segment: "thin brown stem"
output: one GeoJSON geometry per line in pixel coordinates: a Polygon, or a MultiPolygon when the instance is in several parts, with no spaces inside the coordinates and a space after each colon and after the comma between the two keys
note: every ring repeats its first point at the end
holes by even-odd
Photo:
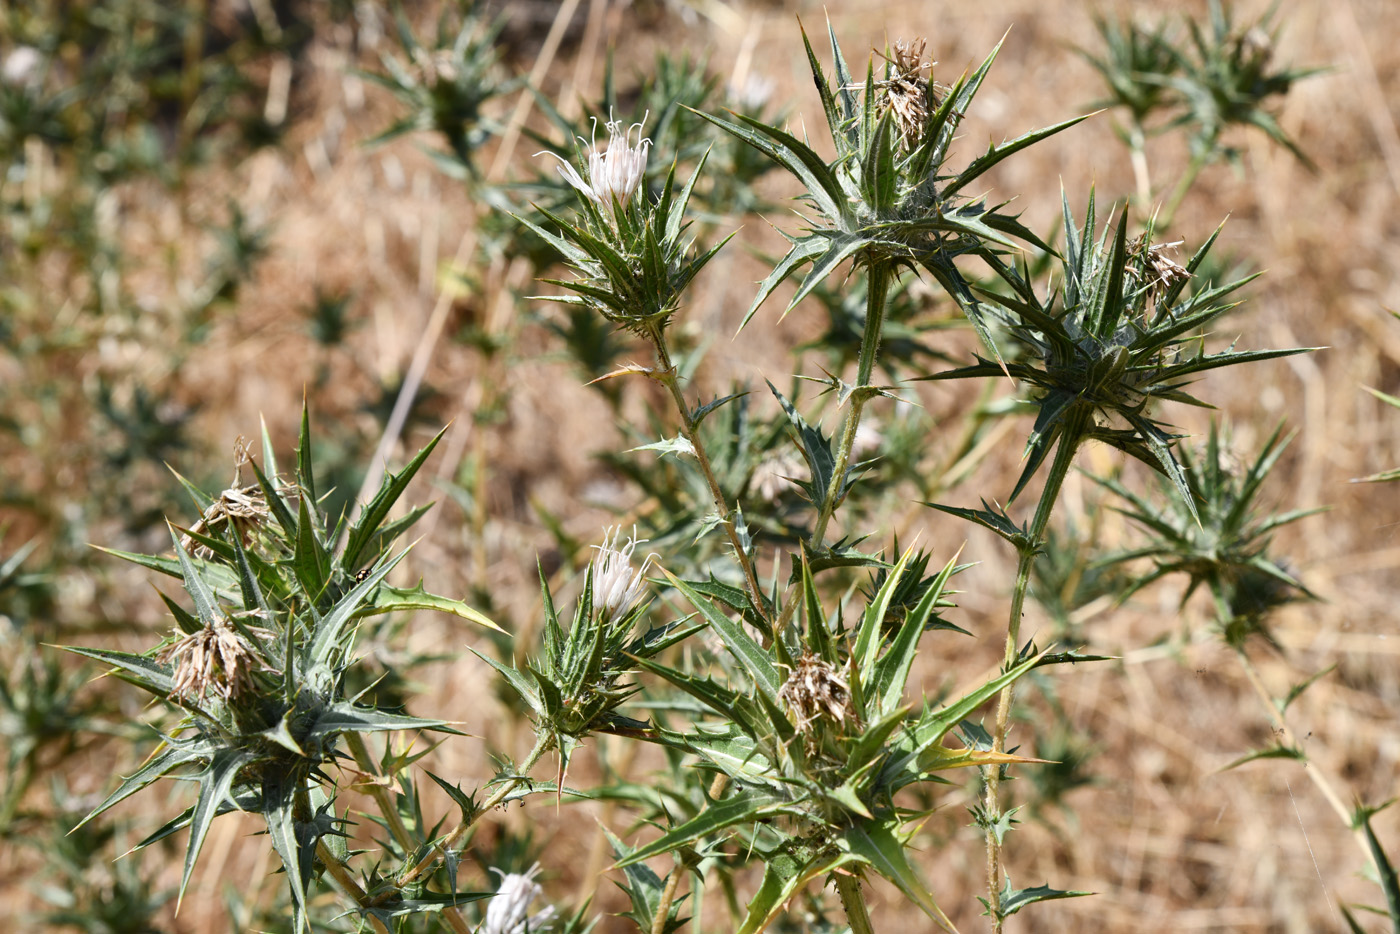
{"type": "Polygon", "coordinates": [[[685,870],[685,865],[682,860],[676,859],[674,868],[667,878],[665,883],[657,910],[654,916],[650,934],[665,934],[666,925],[680,880],[685,870]]]}
{"type": "Polygon", "coordinates": [[[344,735],[355,762],[365,779],[359,786],[373,798],[394,839],[405,852],[410,852],[416,848],[416,844],[399,814],[393,795],[377,765],[371,756],[362,735],[349,731],[344,735]]]}
{"type": "Polygon", "coordinates": [[[762,591],[752,562],[739,535],[733,512],[730,507],[714,473],[696,422],[679,386],[676,369],[672,363],[662,334],[658,330],[650,335],[660,369],[653,377],[667,388],[681,417],[683,435],[694,451],[724,529],[743,573],[755,612],[767,622],[762,591]]]}
{"type": "MultiPolygon", "coordinates": [[[[1067,414],[1044,487],[1024,542],[1018,545],[1018,569],[1012,596],[1002,670],[1010,670],[1019,660],[1021,623],[1032,570],[1056,503],[1084,433],[1092,421],[1092,411],[1080,409],[1067,414]]],[[[1001,846],[996,829],[1001,816],[999,793],[1001,765],[985,766],[984,818],[987,822],[986,835],[988,886],[988,909],[994,934],[1001,934],[1003,927],[1001,908],[1001,846]]],[[[993,753],[1005,753],[1013,686],[1009,685],[1000,692],[993,736],[993,753]]]]}
{"type": "Polygon", "coordinates": [[[1296,751],[1304,765],[1304,770],[1340,819],[1352,830],[1368,860],[1372,858],[1371,850],[1363,833],[1354,825],[1352,811],[1347,808],[1332,782],[1324,772],[1305,754],[1287,723],[1286,717],[1268,691],[1256,669],[1242,648],[1236,648],[1236,654],[1244,673],[1277,731],[1280,744],[1286,744],[1296,751]]]}

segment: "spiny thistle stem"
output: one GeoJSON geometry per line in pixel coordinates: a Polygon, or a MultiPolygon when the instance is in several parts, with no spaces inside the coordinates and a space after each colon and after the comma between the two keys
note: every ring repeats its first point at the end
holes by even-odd
{"type": "Polygon", "coordinates": [[[766,619],[763,607],[763,595],[751,560],[742,543],[731,511],[716,477],[689,407],[680,389],[675,368],[671,360],[662,333],[658,329],[648,335],[654,347],[660,370],[653,376],[667,388],[681,417],[683,435],[693,449],[726,533],[742,570],[755,612],[766,619]]]}
{"type": "Polygon", "coordinates": [[[534,747],[517,769],[517,776],[505,780],[497,790],[469,815],[431,852],[401,875],[396,884],[399,889],[414,882],[434,867],[439,859],[458,844],[479,819],[499,804],[524,781],[529,772],[554,745],[553,738],[546,734],[537,736],[534,747]]]}
{"type": "Polygon", "coordinates": [[[349,731],[344,736],[358,768],[365,775],[365,781],[360,786],[373,798],[395,841],[407,852],[412,852],[417,845],[404,823],[388,786],[380,780],[382,776],[369,751],[362,735],[349,731]]]}
{"type": "MultiPolygon", "coordinates": [[[[317,841],[317,857],[322,863],[335,884],[347,898],[362,908],[368,907],[369,901],[368,895],[359,885],[349,867],[329,850],[324,841],[317,841]]],[[[373,915],[367,915],[370,924],[377,934],[388,934],[388,929],[382,921],[373,915]]]]}
{"type": "MultiPolygon", "coordinates": [[[[828,525],[838,505],[861,417],[866,402],[883,330],[888,292],[893,279],[893,271],[887,263],[875,263],[870,266],[867,279],[867,314],[859,352],[857,378],[850,400],[831,480],[820,507],[809,545],[811,551],[816,553],[822,546],[828,525]]],[[[793,598],[794,591],[790,588],[775,632],[780,631],[789,623],[800,601],[793,598]]]]}
{"type": "Polygon", "coordinates": [[[868,393],[881,339],[886,307],[886,300],[893,276],[891,268],[885,262],[870,265],[868,276],[867,313],[859,352],[857,376],[830,484],[822,503],[810,544],[813,551],[821,548],[828,523],[838,506],[857,431],[868,393]]]}
{"type": "MultiPolygon", "coordinates": [[[[1092,413],[1081,410],[1070,417],[1064,427],[1028,533],[1028,541],[1019,547],[1017,575],[1012,595],[1003,666],[1004,671],[1014,666],[1019,657],[1021,623],[1033,565],[1040,552],[1041,544],[1051,516],[1081,440],[1092,419],[1092,413]]],[[[995,831],[1001,814],[999,798],[1000,765],[991,765],[984,768],[986,786],[984,800],[988,885],[988,907],[994,934],[1000,934],[1004,923],[1001,914],[1001,845],[995,831]]],[[[993,753],[1005,753],[1013,689],[1010,685],[1000,692],[993,736],[993,753]]]]}
{"type": "MultiPolygon", "coordinates": [[[[383,777],[369,751],[362,735],[352,732],[344,734],[349,748],[357,765],[366,778],[362,786],[374,800],[394,839],[407,854],[417,850],[418,844],[404,823],[394,800],[393,793],[386,783],[380,781],[383,777]]],[[[470,934],[470,927],[455,906],[445,906],[441,913],[448,925],[458,934],[470,934]]]]}
{"type": "Polygon", "coordinates": [[[837,871],[835,875],[836,888],[851,929],[851,934],[874,934],[874,930],[862,892],[860,878],[837,871]]]}

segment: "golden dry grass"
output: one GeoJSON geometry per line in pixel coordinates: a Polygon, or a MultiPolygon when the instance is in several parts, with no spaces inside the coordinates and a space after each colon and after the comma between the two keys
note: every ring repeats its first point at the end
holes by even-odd
{"type": "MultiPolygon", "coordinates": [[[[1329,349],[1213,379],[1201,392],[1229,417],[1239,449],[1251,453],[1281,418],[1300,431],[1268,491],[1281,508],[1331,504],[1332,512],[1283,531],[1276,543],[1325,601],[1288,609],[1277,628],[1284,651],[1254,650],[1262,675],[1276,692],[1321,666],[1339,665],[1292,709],[1312,761],[1358,798],[1375,803],[1400,793],[1400,616],[1400,499],[1395,488],[1348,481],[1400,463],[1400,417],[1361,389],[1400,392],[1400,327],[1383,311],[1400,305],[1400,14],[1400,6],[1383,0],[1283,3],[1280,60],[1334,67],[1290,93],[1279,120],[1319,165],[1314,175],[1260,136],[1243,135],[1244,171],[1210,167],[1184,205],[1176,230],[1195,244],[1229,214],[1222,245],[1268,270],[1226,325],[1245,347],[1316,345],[1329,349]]],[[[1072,793],[1073,815],[1022,823],[1008,851],[1014,881],[1094,891],[1096,897],[1034,906],[1008,930],[1302,932],[1341,929],[1337,902],[1380,901],[1354,843],[1298,765],[1268,761],[1221,773],[1219,768],[1268,738],[1268,724],[1231,654],[1205,632],[1198,613],[1183,644],[1156,645],[1178,631],[1174,593],[1155,591],[1088,623],[1095,646],[1116,649],[1122,661],[1055,671],[1053,682],[1069,718],[1093,738],[1098,785],[1072,793]]],[[[437,275],[469,228],[470,204],[408,141],[370,150],[359,144],[394,119],[394,104],[345,70],[376,61],[368,49],[355,58],[345,30],[321,29],[292,88],[292,124],[283,146],[201,179],[179,209],[158,191],[123,192],[125,234],[135,249],[155,252],[229,197],[274,226],[271,252],[213,340],[222,350],[183,386],[203,440],[223,451],[265,417],[281,445],[291,446],[299,394],[324,366],[332,376],[310,401],[316,420],[374,440],[377,424],[362,404],[405,370],[436,298],[437,275]],[[349,291],[357,327],[343,350],[327,356],[307,340],[302,314],[317,289],[349,291]]],[[[431,470],[446,478],[474,450],[490,465],[485,536],[475,541],[460,509],[444,502],[414,566],[441,593],[486,585],[509,618],[530,619],[536,598],[534,554],[552,547],[531,504],[563,516],[573,534],[592,541],[613,507],[631,506],[594,455],[615,441],[606,409],[570,369],[545,357],[551,346],[537,328],[520,327],[504,423],[475,429],[470,416],[487,377],[475,352],[444,338],[429,369],[434,418],[454,425],[431,470]]],[[[965,150],[1079,113],[1098,95],[1099,81],[1071,49],[1094,41],[1089,8],[1073,2],[885,3],[877,7],[837,0],[827,10],[848,54],[903,36],[926,35],[944,80],[978,61],[1010,26],[1005,47],[969,124],[965,150]]],[[[721,76],[748,69],[772,78],[796,125],[820,126],[793,15],[819,24],[821,6],[753,6],[709,0],[687,14],[588,2],[543,87],[597,87],[601,48],[615,47],[620,73],[647,67],[655,50],[693,49],[721,76]]],[[[920,528],[942,558],[966,540],[961,622],[980,638],[928,637],[921,672],[928,692],[968,682],[999,660],[1009,557],[998,541],[922,511],[901,521],[902,541],[920,528]]],[[[761,271],[733,247],[687,312],[696,331],[714,339],[703,380],[711,386],[787,375],[785,349],[811,333],[812,322],[762,313],[740,343],[728,341],[761,271]]],[[[1104,201],[1131,190],[1128,158],[1104,114],[1014,160],[989,183],[1000,196],[1015,194],[1033,230],[1053,224],[1061,184],[1077,205],[1093,184],[1104,201]]],[[[529,745],[498,712],[490,672],[473,657],[432,668],[415,714],[457,718],[475,737],[444,744],[434,770],[470,786],[490,776],[489,749],[522,753],[529,745]]],[[[606,806],[534,804],[503,817],[545,838],[546,890],[561,901],[599,889],[602,905],[617,907],[596,822],[606,806]]],[[[964,931],[978,930],[984,854],[966,815],[968,788],[944,790],[921,861],[939,901],[964,931]]],[[[229,931],[218,893],[225,883],[272,892],[269,849],[250,821],[218,821],[175,930],[229,931]]],[[[139,573],[116,570],[65,606],[72,617],[105,598],[100,617],[163,625],[139,573]]],[[[96,793],[130,765],[113,746],[76,758],[69,779],[79,792],[96,793]]],[[[1020,448],[1014,432],[955,499],[1008,489],[1020,448]]],[[[873,913],[878,930],[922,929],[924,922],[888,888],[874,886],[873,913]]],[[[449,621],[415,620],[414,644],[455,651],[477,637],[449,621]]],[[[469,320],[514,329],[515,308],[472,300],[454,305],[447,333],[469,320]]],[[[8,911],[30,910],[21,853],[0,855],[8,911]]],[[[965,398],[923,383],[916,394],[935,416],[947,416],[965,398]]],[[[571,780],[584,787],[598,772],[588,749],[578,755],[571,780]]],[[[1376,827],[1395,855],[1400,818],[1386,811],[1376,827]]],[[[738,240],[771,246],[772,234],[752,222],[738,240]]],[[[519,272],[487,265],[487,284],[516,283],[519,272]]],[[[1183,153],[1155,151],[1164,179],[1183,153]]],[[[1182,427],[1200,434],[1204,413],[1180,414],[1182,427]]],[[[222,464],[179,465],[187,473],[223,474],[222,464]]],[[[4,472],[45,470],[52,465],[4,463],[4,472]]],[[[154,630],[114,637],[134,648],[154,630]]],[[[1095,450],[1085,460],[1100,468],[1112,459],[1095,450]]],[[[427,437],[418,427],[405,440],[412,448],[427,437]]]]}

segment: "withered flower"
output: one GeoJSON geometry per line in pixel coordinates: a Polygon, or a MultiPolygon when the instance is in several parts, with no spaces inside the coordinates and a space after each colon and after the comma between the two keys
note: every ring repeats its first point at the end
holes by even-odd
{"type": "Polygon", "coordinates": [[[252,672],[263,665],[254,648],[226,617],[220,616],[211,624],[206,624],[198,631],[184,635],[161,652],[158,661],[175,664],[171,699],[200,700],[210,689],[226,702],[234,699],[253,686],[252,672]]]}
{"type": "Polygon", "coordinates": [[[779,690],[779,699],[785,703],[795,718],[795,727],[805,736],[810,736],[815,721],[824,718],[834,723],[842,723],[855,717],[849,684],[836,668],[811,653],[806,653],[798,660],[789,677],[779,690]]]}
{"type": "Polygon", "coordinates": [[[930,100],[930,81],[922,73],[933,65],[923,60],[926,44],[924,39],[907,41],[901,40],[896,42],[887,60],[892,67],[890,76],[883,84],[885,92],[880,104],[881,112],[892,111],[906,151],[914,150],[919,144],[928,121],[930,106],[937,104],[930,100]]]}
{"type": "MultiPolygon", "coordinates": [[[[248,544],[251,534],[264,524],[270,515],[268,506],[260,484],[242,485],[241,468],[252,459],[245,441],[240,435],[235,444],[234,478],[230,487],[224,490],[190,529],[192,533],[208,535],[226,523],[233,528],[244,545],[248,544]]],[[[187,534],[181,541],[181,546],[198,557],[207,559],[213,554],[203,546],[196,546],[192,538],[187,534]]]]}
{"type": "Polygon", "coordinates": [[[1167,255],[1167,250],[1173,250],[1182,245],[1183,241],[1149,245],[1148,234],[1144,233],[1135,241],[1130,249],[1131,254],[1142,259],[1145,269],[1151,273],[1151,279],[1147,284],[1154,297],[1161,292],[1168,290],[1190,278],[1192,274],[1182,265],[1167,255]]]}

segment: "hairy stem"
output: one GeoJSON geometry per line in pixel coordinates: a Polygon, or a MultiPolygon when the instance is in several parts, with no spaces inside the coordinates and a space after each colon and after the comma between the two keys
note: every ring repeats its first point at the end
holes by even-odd
{"type": "Polygon", "coordinates": [[[694,451],[722,524],[742,571],[755,610],[766,622],[762,591],[752,562],[740,538],[734,516],[714,473],[691,410],[680,389],[676,371],[668,352],[663,334],[658,329],[650,334],[659,365],[659,372],[653,376],[669,390],[681,418],[683,435],[694,451]]]}
{"type": "Polygon", "coordinates": [[[851,930],[851,934],[874,934],[874,930],[863,895],[859,878],[839,872],[835,874],[836,887],[851,930]]]}
{"type": "Polygon", "coordinates": [[[516,776],[505,780],[488,798],[469,815],[431,852],[400,876],[396,883],[398,888],[411,884],[433,868],[446,852],[456,847],[480,818],[499,804],[525,780],[529,772],[554,745],[553,738],[547,735],[539,735],[530,753],[518,768],[516,776]]]}
{"type": "MultiPolygon", "coordinates": [[[[1012,595],[1003,665],[1004,670],[1014,667],[1019,657],[1021,623],[1033,565],[1039,553],[1050,518],[1084,432],[1092,417],[1092,412],[1079,410],[1068,414],[1025,543],[1019,546],[1017,575],[1012,595]]],[[[984,811],[987,822],[986,837],[989,912],[994,934],[1001,934],[1003,923],[1001,912],[1001,846],[995,830],[1001,814],[999,796],[1001,765],[984,767],[985,782],[984,811]]],[[[1004,753],[1014,686],[1008,686],[1000,692],[993,735],[993,752],[1004,753]]]]}

